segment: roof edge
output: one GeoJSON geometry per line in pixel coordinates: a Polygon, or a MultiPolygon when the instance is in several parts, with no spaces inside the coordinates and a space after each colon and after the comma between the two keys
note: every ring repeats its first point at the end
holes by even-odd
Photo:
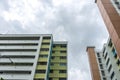
{"type": "Polygon", "coordinates": [[[95,46],[87,46],[86,51],[88,51],[88,48],[95,48],[95,46]]]}

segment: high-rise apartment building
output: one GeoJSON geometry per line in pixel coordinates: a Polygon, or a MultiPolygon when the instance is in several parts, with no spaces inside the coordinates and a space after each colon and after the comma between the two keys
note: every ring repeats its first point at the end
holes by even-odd
{"type": "Polygon", "coordinates": [[[96,2],[98,7],[100,11],[104,21],[108,30],[111,40],[113,43],[116,49],[118,55],[120,58],[120,0],[95,0],[95,2],[96,2]]]}
{"type": "Polygon", "coordinates": [[[2,34],[4,35],[0,35],[0,79],[3,80],[67,80],[67,42],[61,41],[55,42],[57,41],[53,41],[53,38],[51,34],[44,34],[46,35],[40,34],[42,35],[38,34],[2,34]]]}
{"type": "Polygon", "coordinates": [[[89,60],[91,73],[92,79],[93,80],[119,80],[120,78],[120,60],[115,48],[114,44],[111,42],[111,39],[109,39],[106,45],[105,43],[102,51],[98,51],[93,48],[95,47],[87,47],[87,51],[89,60]]]}
{"type": "Polygon", "coordinates": [[[101,51],[97,51],[93,48],[95,47],[87,47],[87,51],[90,64],[90,68],[92,77],[92,80],[120,80],[120,75],[119,77],[120,71],[120,0],[95,0],[103,18],[104,22],[105,23],[109,33],[110,38],[107,43],[106,45],[105,43],[103,50],[101,51]]]}

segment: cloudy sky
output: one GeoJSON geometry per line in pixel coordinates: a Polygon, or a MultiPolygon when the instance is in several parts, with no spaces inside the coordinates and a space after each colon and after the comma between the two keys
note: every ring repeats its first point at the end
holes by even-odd
{"type": "Polygon", "coordinates": [[[88,61],[86,53],[86,46],[94,46],[98,47],[96,48],[101,50],[103,43],[105,43],[108,37],[108,34],[96,4],[95,5],[94,0],[0,0],[0,34],[48,34],[53,34],[54,40],[60,41],[65,40],[63,41],[68,41],[68,66],[69,64],[68,71],[68,80],[91,80],[90,74],[88,61]]]}

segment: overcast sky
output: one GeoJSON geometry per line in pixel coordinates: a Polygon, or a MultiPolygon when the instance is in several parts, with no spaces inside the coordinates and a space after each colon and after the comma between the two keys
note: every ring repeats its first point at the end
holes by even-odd
{"type": "Polygon", "coordinates": [[[54,40],[60,41],[65,40],[63,41],[68,41],[68,80],[91,80],[89,66],[87,57],[86,52],[86,46],[95,46],[98,48],[96,49],[101,49],[103,44],[107,41],[108,35],[106,28],[102,19],[99,11],[96,4],[95,5],[94,0],[0,0],[0,33],[3,34],[29,34],[53,34],[54,40]]]}

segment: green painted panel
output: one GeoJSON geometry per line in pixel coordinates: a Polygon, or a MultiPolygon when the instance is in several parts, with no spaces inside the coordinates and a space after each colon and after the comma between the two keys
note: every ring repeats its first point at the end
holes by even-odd
{"type": "Polygon", "coordinates": [[[46,40],[44,38],[42,42],[50,42],[52,40],[46,40]]]}
{"type": "Polygon", "coordinates": [[[67,56],[67,54],[65,53],[53,53],[52,56],[67,56]]]}
{"type": "Polygon", "coordinates": [[[41,48],[49,48],[51,46],[49,45],[42,45],[41,48]]]}
{"type": "Polygon", "coordinates": [[[50,52],[48,51],[41,51],[40,54],[48,54],[50,52]]]}
{"type": "Polygon", "coordinates": [[[54,69],[65,70],[67,69],[67,66],[61,66],[63,67],[59,66],[51,66],[50,69],[54,69]]]}
{"type": "Polygon", "coordinates": [[[45,74],[40,74],[36,73],[34,78],[45,78],[45,74]]]}
{"type": "Polygon", "coordinates": [[[44,65],[39,65],[38,64],[37,69],[44,69],[45,70],[47,66],[47,65],[42,66],[44,65]]]}
{"type": "Polygon", "coordinates": [[[38,61],[43,62],[47,62],[48,58],[39,58],[38,61]]]}

